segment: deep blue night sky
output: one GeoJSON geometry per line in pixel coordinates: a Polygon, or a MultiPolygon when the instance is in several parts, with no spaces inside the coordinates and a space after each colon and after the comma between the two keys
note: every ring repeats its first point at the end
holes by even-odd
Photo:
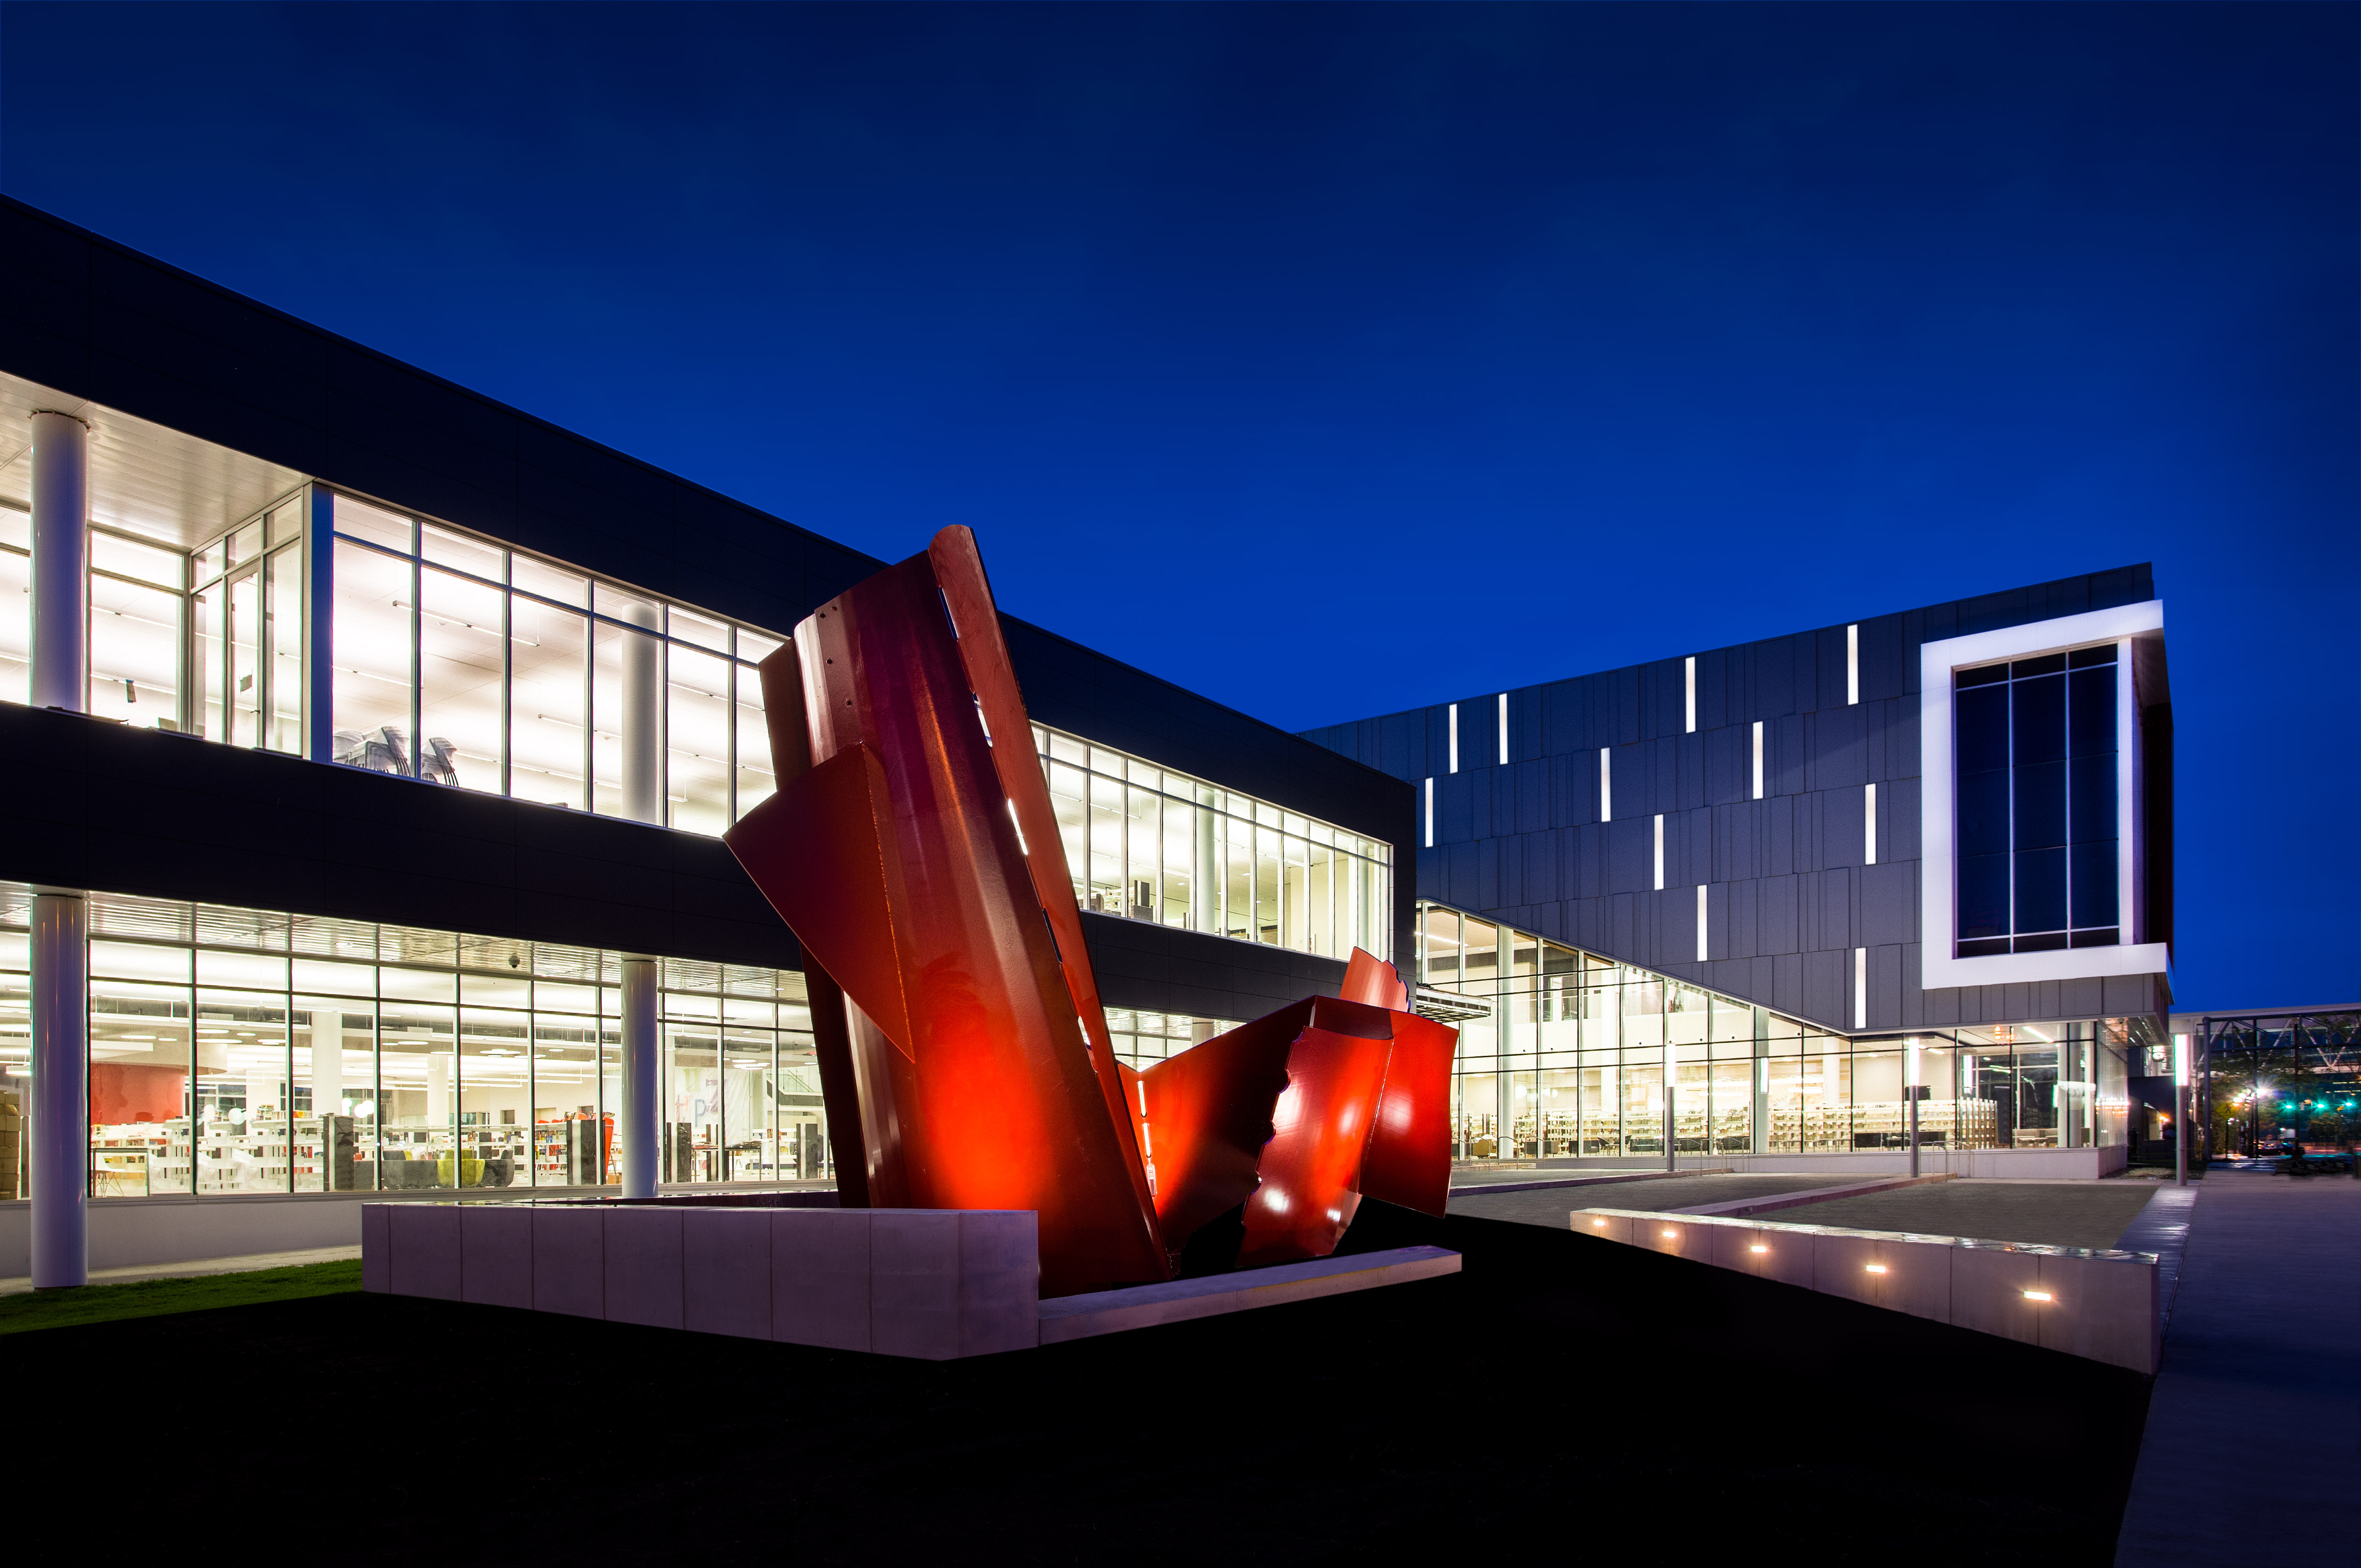
{"type": "Polygon", "coordinates": [[[2169,614],[2181,776],[2180,997],[2186,1007],[2323,1003],[2361,997],[2361,529],[2356,529],[2356,14],[2352,5],[824,7],[0,5],[0,190],[879,556],[900,558],[947,521],[976,526],[1009,609],[1291,729],[2149,559],[2169,614]]]}

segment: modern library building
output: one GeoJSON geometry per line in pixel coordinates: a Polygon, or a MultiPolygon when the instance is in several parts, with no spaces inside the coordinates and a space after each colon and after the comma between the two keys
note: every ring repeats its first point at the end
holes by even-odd
{"type": "MultiPolygon", "coordinates": [[[[631,1142],[652,1142],[666,1185],[827,1183],[834,1172],[797,947],[719,837],[775,787],[755,666],[806,614],[884,564],[26,207],[0,199],[0,745],[16,758],[0,790],[0,1273],[63,1283],[60,1214],[84,1227],[90,1267],[355,1240],[360,1195],[587,1190],[615,1184],[631,1142]],[[654,1102],[626,1115],[622,1080],[652,1069],[654,1102]]],[[[2170,729],[2159,608],[2145,568],[2132,568],[1291,735],[1013,618],[1005,625],[1118,1055],[1148,1063],[1341,980],[1356,946],[1398,962],[1424,1011],[1458,1025],[1454,1151],[1462,1158],[1892,1160],[1915,1100],[1925,1149],[2019,1158],[2024,1174],[2099,1174],[2121,1162],[2128,1108],[2163,1043],[2170,916],[2170,729]]]]}

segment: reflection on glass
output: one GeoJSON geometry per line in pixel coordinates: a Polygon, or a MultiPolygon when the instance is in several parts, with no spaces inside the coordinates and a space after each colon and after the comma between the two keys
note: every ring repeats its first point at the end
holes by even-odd
{"type": "Polygon", "coordinates": [[[412,771],[409,737],[413,691],[412,660],[414,638],[412,566],[406,562],[339,540],[334,563],[333,697],[335,761],[373,771],[408,776],[412,771]]]}
{"type": "Polygon", "coordinates": [[[94,573],[90,576],[89,712],[120,719],[137,729],[178,729],[181,595],[94,573]]]}
{"type": "Polygon", "coordinates": [[[759,672],[752,666],[741,663],[735,667],[736,781],[735,811],[741,817],[775,791],[777,783],[772,759],[769,735],[762,701],[759,672]]]}
{"type": "Polygon", "coordinates": [[[94,941],[91,952],[90,1078],[93,1196],[143,1196],[190,1192],[194,1179],[190,1119],[192,1030],[186,954],[167,951],[159,963],[140,948],[94,941]]]}
{"type": "Polygon", "coordinates": [[[301,548],[289,544],[269,556],[264,570],[266,630],[264,633],[268,718],[264,743],[268,749],[294,755],[302,750],[302,640],[303,609],[301,548]]]}
{"type": "Polygon", "coordinates": [[[390,983],[387,999],[380,1003],[379,1082],[380,1090],[381,1180],[392,1190],[445,1189],[479,1185],[482,1175],[480,1157],[462,1157],[458,1138],[458,1080],[455,1008],[394,998],[390,983]]]}
{"type": "Polygon", "coordinates": [[[421,600],[419,616],[420,740],[415,760],[418,776],[429,782],[496,793],[503,790],[502,683],[504,675],[506,597],[499,588],[429,566],[420,571],[421,600]]]}
{"type": "Polygon", "coordinates": [[[293,1190],[286,995],[202,987],[196,992],[197,1073],[195,1149],[196,1190],[200,1195],[293,1190]]]}
{"type": "Polygon", "coordinates": [[[461,1185],[500,1188],[529,1182],[532,1015],[527,1011],[463,1005],[460,1011],[460,1049],[458,1054],[457,1143],[460,1158],[475,1161],[476,1179],[461,1185]]]}
{"type": "Polygon", "coordinates": [[[588,619],[520,596],[513,601],[511,659],[511,791],[516,797],[577,809],[587,809],[588,619]]]}
{"type": "MultiPolygon", "coordinates": [[[[674,643],[667,651],[666,722],[668,822],[675,828],[719,837],[730,826],[731,745],[731,666],[726,659],[674,643]]],[[[706,624],[675,610],[671,618],[675,626],[706,624]]]]}
{"type": "MultiPolygon", "coordinates": [[[[98,893],[91,894],[92,1190],[100,1196],[600,1185],[620,1179],[620,1152],[614,1140],[620,1032],[618,956],[583,948],[98,893]]],[[[672,960],[662,966],[675,1166],[689,1182],[829,1179],[823,1102],[799,974],[672,960]]],[[[0,883],[0,1091],[28,1111],[27,916],[30,889],[0,883]]],[[[1140,1014],[1117,1048],[1150,1060],[1230,1026],[1226,1022],[1140,1014]]]]}
{"type": "Polygon", "coordinates": [[[1388,847],[1038,725],[1034,733],[1077,901],[1085,910],[1337,958],[1360,946],[1383,957],[1392,951],[1384,890],[1388,847]]]}
{"type": "MultiPolygon", "coordinates": [[[[0,701],[27,703],[29,694],[30,626],[29,620],[30,558],[28,546],[11,543],[0,545],[0,701]]],[[[29,534],[26,515],[0,508],[0,532],[29,534]]]]}
{"type": "Polygon", "coordinates": [[[259,740],[263,694],[261,687],[262,582],[258,573],[249,572],[229,580],[227,591],[229,657],[230,744],[252,748],[259,740]]]}
{"type": "Polygon", "coordinates": [[[658,1179],[676,1183],[708,1183],[726,1179],[723,1091],[717,1028],[712,1024],[692,1025],[664,1024],[664,1088],[659,1096],[666,1106],[658,1179]]]}
{"type": "MultiPolygon", "coordinates": [[[[663,706],[657,696],[658,674],[662,666],[663,644],[659,639],[600,620],[592,623],[592,718],[591,722],[592,808],[600,815],[623,817],[631,814],[625,795],[626,736],[639,736],[642,725],[653,725],[656,754],[663,757],[663,706]]],[[[607,593],[601,584],[601,596],[653,616],[639,601],[607,593]]]]}

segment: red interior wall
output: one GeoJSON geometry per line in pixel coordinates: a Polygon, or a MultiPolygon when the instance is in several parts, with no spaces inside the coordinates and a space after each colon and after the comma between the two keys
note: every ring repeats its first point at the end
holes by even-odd
{"type": "Polygon", "coordinates": [[[182,1069],[160,1066],[93,1063],[91,1069],[91,1119],[93,1124],[122,1124],[168,1121],[184,1114],[185,1072],[182,1069]]]}

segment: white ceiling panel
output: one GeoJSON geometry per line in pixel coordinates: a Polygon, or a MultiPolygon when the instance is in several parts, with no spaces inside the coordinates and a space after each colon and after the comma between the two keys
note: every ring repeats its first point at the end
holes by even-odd
{"type": "Polygon", "coordinates": [[[41,410],[72,413],[90,423],[93,522],[185,549],[200,544],[294,489],[305,477],[298,472],[12,376],[0,373],[0,501],[21,509],[30,505],[29,415],[41,410]]]}

